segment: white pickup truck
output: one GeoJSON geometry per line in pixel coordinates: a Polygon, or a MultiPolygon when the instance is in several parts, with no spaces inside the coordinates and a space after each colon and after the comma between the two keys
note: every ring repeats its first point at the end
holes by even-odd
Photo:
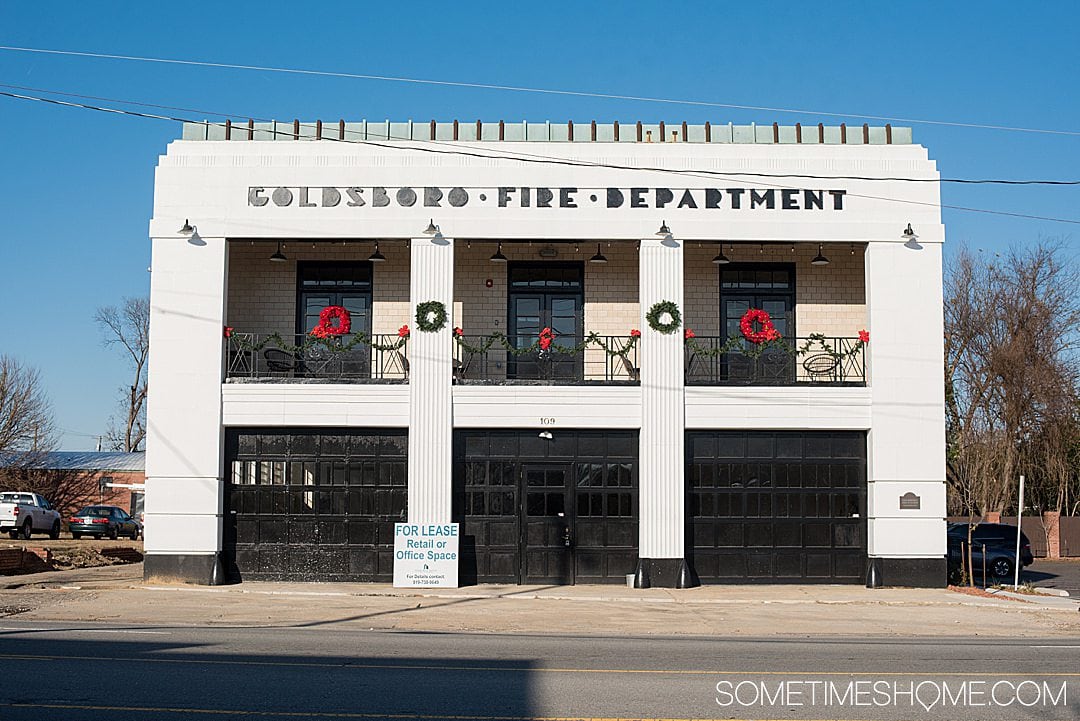
{"type": "Polygon", "coordinates": [[[1,492],[0,497],[0,532],[8,532],[11,538],[20,538],[29,539],[33,533],[48,533],[51,539],[59,538],[61,526],[60,514],[49,505],[45,498],[35,493],[19,492],[1,492]]]}

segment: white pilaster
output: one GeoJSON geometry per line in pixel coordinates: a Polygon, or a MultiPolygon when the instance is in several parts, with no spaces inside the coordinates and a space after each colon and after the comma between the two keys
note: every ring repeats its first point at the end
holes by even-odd
{"type": "Polygon", "coordinates": [[[683,243],[669,236],[648,238],[641,240],[639,286],[642,337],[640,343],[642,407],[642,421],[640,438],[639,495],[639,556],[644,559],[684,559],[685,491],[684,483],[685,467],[684,440],[685,416],[684,391],[684,325],[667,335],[650,328],[644,317],[654,303],[665,300],[675,302],[685,317],[683,282],[683,243]]]}
{"type": "Polygon", "coordinates": [[[146,554],[209,555],[221,550],[221,519],[223,500],[222,465],[223,441],[221,396],[227,266],[226,239],[193,236],[153,238],[152,255],[146,458],[145,545],[146,554]]]}
{"type": "Polygon", "coordinates": [[[941,558],[945,553],[945,443],[942,276],[942,244],[924,241],[918,249],[896,241],[869,242],[866,253],[866,284],[870,339],[867,349],[871,404],[871,431],[868,438],[868,551],[871,556],[902,558],[941,558]],[[899,497],[909,491],[920,497],[920,509],[899,508],[899,497]]]}
{"type": "Polygon", "coordinates": [[[452,376],[453,276],[454,254],[453,240],[438,235],[411,240],[410,298],[414,312],[417,304],[429,301],[439,301],[446,307],[448,315],[446,326],[437,332],[425,332],[416,327],[415,321],[410,323],[409,360],[408,515],[409,522],[430,523],[447,523],[451,521],[452,481],[452,376]]]}

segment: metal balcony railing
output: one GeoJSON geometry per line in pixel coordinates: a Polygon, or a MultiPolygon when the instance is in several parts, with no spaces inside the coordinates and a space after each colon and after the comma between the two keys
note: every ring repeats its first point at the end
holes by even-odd
{"type": "Polygon", "coordinates": [[[303,334],[292,336],[232,332],[226,343],[226,379],[231,381],[282,382],[315,382],[328,380],[354,382],[407,382],[409,369],[407,338],[396,335],[349,335],[322,339],[303,334]]]}
{"type": "Polygon", "coordinates": [[[808,385],[865,385],[865,345],[857,338],[813,336],[802,338],[789,338],[756,347],[748,341],[735,342],[727,338],[712,336],[698,336],[686,340],[685,357],[685,381],[687,385],[756,385],[761,386],[808,385]]]}
{"type": "Polygon", "coordinates": [[[629,336],[603,336],[595,334],[584,336],[555,336],[547,349],[541,348],[537,335],[505,335],[497,333],[489,336],[459,336],[455,337],[454,382],[460,384],[513,384],[536,385],[581,384],[637,384],[640,379],[637,349],[638,338],[629,336]]]}

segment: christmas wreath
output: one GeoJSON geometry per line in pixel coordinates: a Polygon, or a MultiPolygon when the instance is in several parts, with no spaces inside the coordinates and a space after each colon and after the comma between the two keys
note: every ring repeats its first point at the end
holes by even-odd
{"type": "Polygon", "coordinates": [[[320,313],[318,324],[310,331],[310,335],[317,338],[327,338],[349,334],[351,327],[351,315],[343,306],[327,306],[320,313]]]}
{"type": "Polygon", "coordinates": [[[446,325],[448,316],[445,305],[441,302],[432,300],[420,303],[416,307],[415,321],[418,329],[425,332],[436,332],[442,329],[446,325]]]}
{"type": "Polygon", "coordinates": [[[781,335],[775,328],[769,314],[765,310],[750,308],[742,317],[740,321],[740,329],[743,336],[752,343],[759,344],[780,339],[781,335]],[[760,323],[760,330],[755,330],[754,323],[760,323]]]}
{"type": "Polygon", "coordinates": [[[646,319],[652,329],[663,334],[670,334],[676,331],[680,327],[681,321],[681,315],[678,306],[673,301],[663,300],[652,305],[646,315],[646,319]],[[665,322],[661,319],[666,315],[670,319],[665,322]]]}

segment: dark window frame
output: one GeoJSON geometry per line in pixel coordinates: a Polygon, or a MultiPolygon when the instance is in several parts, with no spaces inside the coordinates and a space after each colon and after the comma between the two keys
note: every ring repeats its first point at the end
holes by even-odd
{"type": "Polygon", "coordinates": [[[321,293],[338,297],[332,304],[340,304],[340,296],[344,293],[360,295],[366,293],[369,310],[369,327],[355,329],[370,333],[370,324],[373,320],[374,276],[374,264],[369,261],[298,261],[295,279],[296,293],[295,334],[300,335],[308,333],[312,328],[306,327],[304,298],[306,293],[314,294],[321,293]],[[343,282],[332,285],[305,288],[305,272],[314,271],[343,271],[348,269],[364,271],[367,276],[367,288],[343,282]]]}

